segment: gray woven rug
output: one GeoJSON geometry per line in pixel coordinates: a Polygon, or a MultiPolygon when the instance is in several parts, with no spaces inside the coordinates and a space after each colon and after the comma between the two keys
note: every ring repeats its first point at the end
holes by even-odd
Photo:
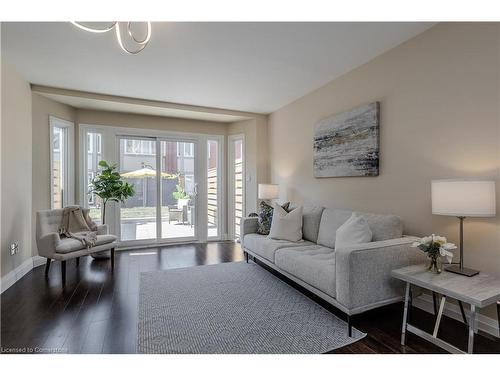
{"type": "Polygon", "coordinates": [[[305,353],[313,354],[322,353],[350,344],[362,338],[366,335],[353,328],[353,339],[347,336],[347,323],[337,317],[258,265],[240,262],[141,273],[137,352],[142,353],[305,353]]]}

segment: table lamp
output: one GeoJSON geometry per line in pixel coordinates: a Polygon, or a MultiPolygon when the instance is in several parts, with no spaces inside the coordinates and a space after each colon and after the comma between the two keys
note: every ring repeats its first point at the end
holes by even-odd
{"type": "Polygon", "coordinates": [[[279,198],[279,185],[275,184],[258,184],[258,198],[262,200],[270,200],[279,198]]]}
{"type": "Polygon", "coordinates": [[[479,273],[479,271],[464,267],[463,246],[463,222],[466,217],[494,217],[496,214],[496,200],[495,181],[466,179],[442,179],[440,180],[433,180],[431,184],[432,208],[432,213],[436,215],[454,216],[458,218],[460,222],[460,261],[458,265],[448,266],[445,270],[451,272],[467,276],[473,276],[479,273]]]}

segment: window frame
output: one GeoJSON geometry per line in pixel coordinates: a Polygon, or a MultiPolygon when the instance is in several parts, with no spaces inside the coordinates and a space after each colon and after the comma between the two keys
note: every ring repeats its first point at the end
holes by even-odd
{"type": "Polygon", "coordinates": [[[242,178],[242,217],[246,217],[247,199],[246,195],[247,191],[246,180],[247,163],[246,152],[246,143],[245,134],[240,134],[228,135],[228,154],[227,167],[228,171],[227,175],[228,191],[227,217],[228,223],[227,230],[228,236],[230,240],[239,240],[236,236],[235,225],[236,219],[234,213],[236,209],[236,203],[234,198],[235,184],[235,171],[236,151],[234,145],[235,141],[242,141],[242,178]]]}
{"type": "Polygon", "coordinates": [[[63,142],[68,146],[64,149],[64,145],[59,144],[59,151],[63,146],[63,155],[60,156],[64,159],[63,169],[64,177],[63,182],[62,207],[75,204],[75,160],[74,155],[75,151],[74,128],[74,123],[54,116],[49,116],[49,166],[50,204],[50,208],[54,210],[54,188],[53,184],[54,178],[53,168],[54,158],[54,139],[55,141],[54,132],[55,128],[63,129],[63,142]]]}
{"type": "Polygon", "coordinates": [[[102,152],[102,140],[103,134],[102,130],[98,130],[91,128],[86,128],[81,130],[80,134],[81,140],[81,150],[86,150],[83,156],[80,154],[81,160],[80,164],[81,172],[80,177],[81,181],[80,182],[81,195],[80,201],[81,205],[86,208],[90,208],[90,204],[93,203],[93,196],[88,194],[89,186],[91,179],[95,178],[99,170],[98,164],[100,160],[104,160],[102,152]],[[91,172],[89,170],[89,156],[93,157],[94,153],[97,157],[96,164],[96,170],[91,172]],[[91,140],[93,146],[91,152],[89,149],[89,140],[91,140]]]}

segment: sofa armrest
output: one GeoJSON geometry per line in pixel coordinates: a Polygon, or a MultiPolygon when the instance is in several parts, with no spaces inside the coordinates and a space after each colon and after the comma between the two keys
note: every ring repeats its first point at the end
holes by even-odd
{"type": "Polygon", "coordinates": [[[55,252],[56,247],[60,244],[60,237],[58,233],[52,232],[39,238],[37,241],[38,255],[50,258],[55,252]]]}
{"type": "Polygon", "coordinates": [[[258,218],[256,217],[245,217],[241,219],[240,226],[240,241],[242,245],[244,245],[243,240],[245,235],[258,232],[257,231],[258,225],[258,218]]]}
{"type": "Polygon", "coordinates": [[[406,236],[405,237],[383,241],[373,242],[335,249],[336,295],[336,299],[343,305],[349,309],[359,309],[402,296],[403,292],[403,284],[399,281],[392,278],[390,274],[392,270],[410,265],[425,262],[425,255],[418,249],[412,248],[411,244],[418,238],[406,236]]]}
{"type": "Polygon", "coordinates": [[[97,235],[102,235],[109,234],[109,228],[107,224],[97,225],[97,235]]]}

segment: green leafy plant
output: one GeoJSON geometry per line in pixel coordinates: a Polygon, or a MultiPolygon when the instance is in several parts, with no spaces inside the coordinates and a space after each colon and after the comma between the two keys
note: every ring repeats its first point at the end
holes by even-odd
{"type": "Polygon", "coordinates": [[[98,163],[101,171],[90,183],[90,189],[89,194],[95,194],[101,199],[103,204],[102,217],[103,225],[105,221],[106,205],[108,201],[122,202],[123,203],[126,199],[135,195],[135,191],[133,185],[123,181],[121,175],[116,171],[117,167],[116,165],[109,165],[106,161],[102,160],[98,163]]]}
{"type": "Polygon", "coordinates": [[[178,200],[183,199],[189,199],[190,197],[190,195],[186,193],[186,192],[181,186],[177,184],[176,187],[177,191],[173,192],[172,194],[174,198],[174,199],[178,200]]]}

